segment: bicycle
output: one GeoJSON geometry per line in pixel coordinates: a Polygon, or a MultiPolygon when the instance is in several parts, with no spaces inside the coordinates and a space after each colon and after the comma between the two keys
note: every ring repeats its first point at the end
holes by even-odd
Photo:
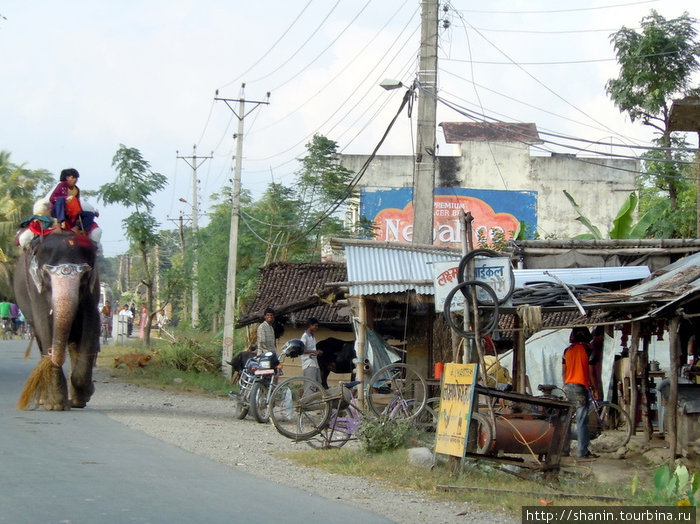
{"type": "MultiPolygon", "coordinates": [[[[627,444],[631,438],[633,427],[630,417],[619,405],[606,401],[598,401],[592,394],[590,389],[587,390],[589,406],[588,424],[591,442],[590,446],[594,451],[605,452],[613,452],[627,444]]],[[[565,400],[566,396],[563,390],[555,385],[541,384],[537,388],[547,397],[565,400]]],[[[576,424],[575,412],[571,420],[571,427],[575,428],[576,424]]]]}
{"type": "Polygon", "coordinates": [[[14,332],[11,319],[9,318],[2,318],[2,340],[9,340],[13,338],[14,332]]]}
{"type": "MultiPolygon", "coordinates": [[[[295,441],[305,441],[312,447],[322,449],[342,447],[345,443],[354,438],[354,434],[361,425],[364,417],[351,391],[361,382],[342,383],[339,387],[326,390],[318,383],[306,377],[294,377],[284,381],[277,386],[269,401],[270,417],[279,433],[295,441]]],[[[392,419],[408,419],[419,429],[426,421],[422,416],[427,402],[425,380],[416,370],[404,364],[391,364],[380,369],[370,380],[366,399],[374,416],[392,419]]],[[[431,409],[426,422],[431,427],[437,423],[437,413],[431,409]]]]}

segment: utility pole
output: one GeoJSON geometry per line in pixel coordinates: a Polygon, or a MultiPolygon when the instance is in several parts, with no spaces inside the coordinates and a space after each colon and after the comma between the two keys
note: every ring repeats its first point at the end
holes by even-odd
{"type": "Polygon", "coordinates": [[[419,244],[433,244],[434,202],[436,146],[437,64],[438,24],[438,0],[422,0],[420,59],[419,63],[418,82],[420,86],[418,102],[416,169],[413,198],[414,202],[413,242],[419,244]]]}
{"type": "MultiPolygon", "coordinates": [[[[179,229],[179,240],[181,256],[184,262],[185,256],[185,248],[184,225],[184,218],[182,212],[180,212],[179,219],[173,219],[168,216],[168,220],[177,224],[179,229]]],[[[187,316],[187,294],[186,291],[183,295],[182,306],[182,317],[184,320],[187,316]]]]}
{"type": "Polygon", "coordinates": [[[235,136],[236,142],[235,173],[234,171],[229,250],[226,290],[226,295],[224,319],[223,346],[221,368],[224,375],[230,376],[231,370],[227,363],[233,357],[233,342],[235,299],[238,231],[241,185],[242,157],[244,130],[244,118],[261,105],[269,104],[270,93],[268,92],[265,101],[245,100],[244,90],[245,82],[241,86],[241,94],[239,99],[232,99],[215,97],[215,100],[224,102],[238,119],[238,130],[235,136]],[[253,106],[246,110],[246,103],[253,106]],[[232,105],[237,102],[239,107],[232,105]]]}
{"type": "MultiPolygon", "coordinates": [[[[193,153],[191,157],[179,156],[178,151],[176,151],[177,158],[184,160],[192,169],[193,198],[192,207],[192,222],[194,235],[196,240],[198,233],[198,188],[197,169],[207,160],[213,158],[213,153],[209,156],[199,158],[196,154],[196,145],[193,145],[193,153]]],[[[192,294],[192,327],[196,328],[199,322],[198,265],[198,254],[195,243],[195,249],[193,253],[193,271],[192,294]]]]}

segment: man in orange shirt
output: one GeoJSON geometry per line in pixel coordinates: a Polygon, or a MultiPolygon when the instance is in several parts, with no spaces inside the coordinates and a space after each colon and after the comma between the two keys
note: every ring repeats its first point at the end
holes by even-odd
{"type": "Polygon", "coordinates": [[[570,344],[564,352],[562,362],[562,374],[565,392],[569,401],[576,405],[576,421],[578,450],[577,457],[598,458],[595,454],[591,453],[588,448],[590,437],[588,426],[588,414],[589,410],[588,391],[591,387],[596,387],[594,376],[593,356],[590,344],[592,338],[589,329],[585,327],[577,327],[572,330],[570,337],[570,344]]]}

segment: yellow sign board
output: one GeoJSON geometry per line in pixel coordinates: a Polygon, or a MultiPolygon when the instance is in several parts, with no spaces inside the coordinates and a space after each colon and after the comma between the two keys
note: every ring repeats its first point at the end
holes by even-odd
{"type": "Polygon", "coordinates": [[[474,396],[474,388],[478,371],[478,364],[465,364],[447,363],[444,368],[441,390],[440,410],[438,419],[435,452],[460,457],[464,456],[466,448],[474,396]]]}

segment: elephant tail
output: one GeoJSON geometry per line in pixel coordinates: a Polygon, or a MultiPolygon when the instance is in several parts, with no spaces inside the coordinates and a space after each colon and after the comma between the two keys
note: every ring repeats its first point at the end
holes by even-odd
{"type": "Polygon", "coordinates": [[[43,357],[31,373],[23,389],[17,402],[17,409],[22,410],[26,410],[29,404],[36,399],[40,397],[42,393],[50,382],[51,376],[52,364],[51,359],[47,357],[43,357]]]}
{"type": "Polygon", "coordinates": [[[34,334],[32,334],[29,341],[28,345],[25,351],[23,359],[26,360],[29,358],[32,346],[34,339],[34,334]]]}

